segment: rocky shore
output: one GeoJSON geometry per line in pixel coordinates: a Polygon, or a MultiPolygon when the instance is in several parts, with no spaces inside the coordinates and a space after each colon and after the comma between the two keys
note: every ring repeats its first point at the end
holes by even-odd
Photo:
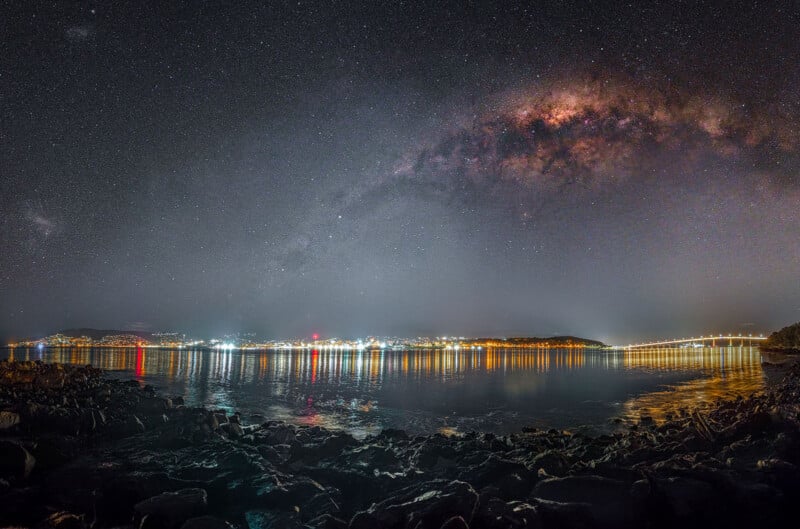
{"type": "Polygon", "coordinates": [[[107,379],[99,369],[32,362],[0,362],[0,527],[76,529],[84,528],[131,527],[144,529],[291,528],[365,529],[370,528],[446,529],[471,528],[779,527],[797,524],[800,489],[800,366],[791,367],[764,395],[724,402],[702,412],[688,408],[661,425],[646,419],[616,435],[589,437],[568,432],[527,430],[505,437],[480,432],[450,437],[438,435],[412,437],[391,429],[363,440],[317,427],[299,427],[276,421],[245,425],[238,414],[183,406],[182,397],[168,398],[137,382],[107,379]]]}

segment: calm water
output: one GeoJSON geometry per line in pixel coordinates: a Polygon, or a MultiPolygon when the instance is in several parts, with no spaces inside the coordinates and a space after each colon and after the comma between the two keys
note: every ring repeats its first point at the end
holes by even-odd
{"type": "Polygon", "coordinates": [[[516,431],[525,426],[583,429],[593,433],[612,430],[614,416],[633,421],[646,414],[658,419],[680,406],[708,404],[719,397],[745,396],[763,389],[765,383],[757,348],[738,347],[624,352],[564,350],[412,351],[403,352],[283,351],[205,351],[137,349],[69,349],[0,351],[0,357],[98,365],[120,378],[133,378],[156,387],[165,395],[183,395],[188,404],[238,410],[252,422],[272,418],[345,430],[359,437],[391,427],[423,433],[478,430],[502,433],[516,431]]]}

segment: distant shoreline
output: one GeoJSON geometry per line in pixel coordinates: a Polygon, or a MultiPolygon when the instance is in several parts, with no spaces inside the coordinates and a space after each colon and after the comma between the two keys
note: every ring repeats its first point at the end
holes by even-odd
{"type": "Polygon", "coordinates": [[[75,345],[53,346],[49,345],[35,346],[6,345],[0,346],[3,349],[37,350],[74,349],[124,349],[165,350],[208,351],[300,351],[323,350],[334,350],[371,352],[434,351],[473,351],[495,349],[515,349],[538,350],[561,349],[577,349],[597,351],[614,350],[608,346],[587,346],[580,344],[526,345],[513,344],[498,346],[481,346],[475,347],[467,345],[456,348],[448,346],[408,346],[400,348],[396,347],[366,347],[359,349],[351,347],[344,347],[324,345],[314,346],[270,347],[253,346],[231,347],[185,346],[137,345],[75,345]]]}

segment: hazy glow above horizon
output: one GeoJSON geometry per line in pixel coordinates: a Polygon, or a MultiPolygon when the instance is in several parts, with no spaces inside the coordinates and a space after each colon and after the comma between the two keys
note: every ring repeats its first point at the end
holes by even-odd
{"type": "Polygon", "coordinates": [[[692,334],[768,332],[800,319],[800,172],[799,42],[793,22],[776,5],[730,9],[698,5],[676,14],[670,2],[655,2],[647,10],[609,3],[586,5],[465,6],[459,3],[336,6],[247,3],[233,7],[196,6],[191,17],[176,7],[19,5],[11,9],[6,58],[15,80],[5,80],[0,210],[0,339],[42,335],[72,327],[142,330],[172,329],[203,336],[248,331],[267,337],[309,336],[574,335],[614,343],[692,334]]]}

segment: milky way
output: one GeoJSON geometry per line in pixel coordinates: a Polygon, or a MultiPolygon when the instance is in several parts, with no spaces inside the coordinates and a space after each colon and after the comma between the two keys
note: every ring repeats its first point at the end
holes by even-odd
{"type": "Polygon", "coordinates": [[[618,184],[628,178],[643,178],[667,164],[674,170],[690,170],[700,164],[712,165],[718,161],[733,161],[748,167],[751,176],[774,168],[774,159],[796,154],[800,137],[794,116],[767,114],[730,99],[702,94],[688,95],[606,79],[572,81],[541,84],[504,100],[497,108],[464,127],[456,128],[437,141],[406,157],[393,172],[394,177],[422,181],[444,193],[462,192],[497,193],[511,186],[516,192],[529,191],[535,194],[578,188],[592,189],[611,184],[618,184]]]}

